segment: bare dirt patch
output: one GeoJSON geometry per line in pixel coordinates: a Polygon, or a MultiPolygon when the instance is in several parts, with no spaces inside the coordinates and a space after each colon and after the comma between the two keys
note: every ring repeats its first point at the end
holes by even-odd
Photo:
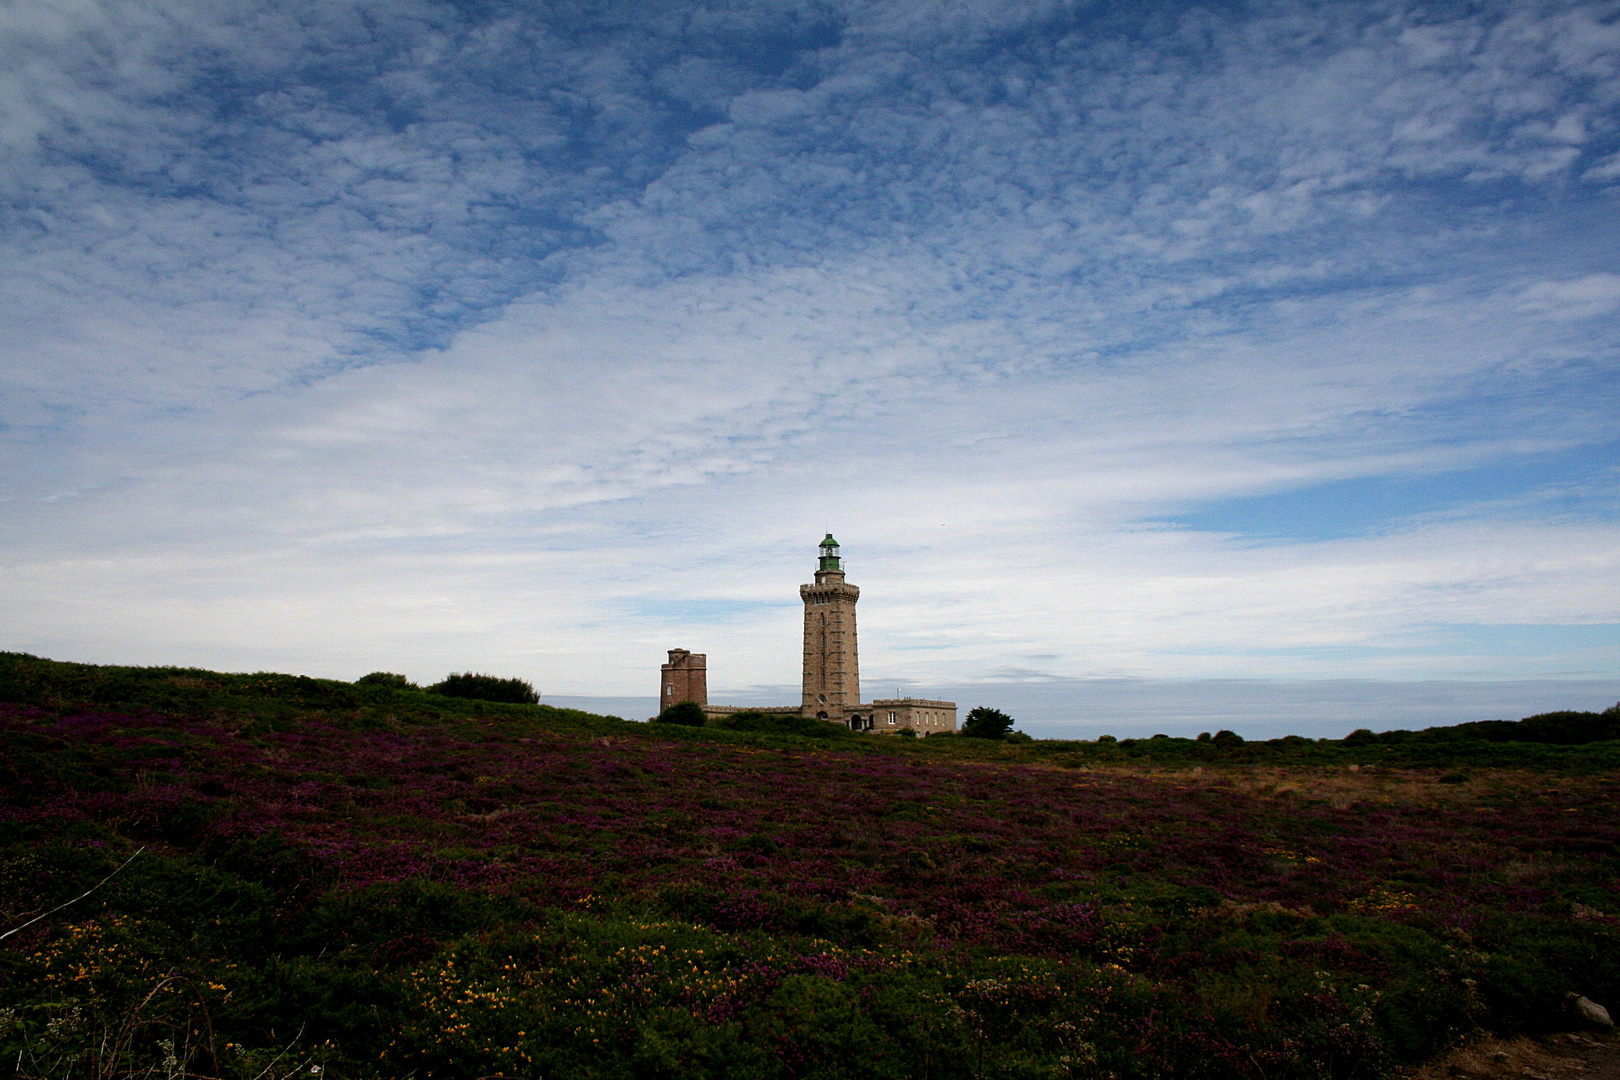
{"type": "Polygon", "coordinates": [[[1522,1037],[1509,1040],[1486,1038],[1461,1046],[1406,1074],[1412,1080],[1457,1080],[1462,1077],[1483,1080],[1620,1080],[1620,1039],[1612,1033],[1571,1033],[1537,1039],[1522,1037]]]}

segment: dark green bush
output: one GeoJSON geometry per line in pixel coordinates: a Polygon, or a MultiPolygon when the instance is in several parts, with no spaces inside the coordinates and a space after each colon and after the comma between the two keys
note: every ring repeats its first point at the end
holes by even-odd
{"type": "Polygon", "coordinates": [[[332,890],[323,896],[304,921],[300,951],[312,954],[324,949],[355,948],[370,962],[392,967],[412,964],[438,951],[439,943],[500,924],[503,913],[487,893],[423,878],[412,878],[397,882],[379,882],[351,892],[332,890]]]}
{"type": "Polygon", "coordinates": [[[706,715],[702,706],[693,701],[684,701],[668,706],[652,722],[683,726],[702,727],[706,722],[706,715]]]}
{"type": "Polygon", "coordinates": [[[202,847],[202,856],[216,869],[269,889],[278,903],[288,910],[309,903],[329,882],[329,875],[316,856],[304,848],[287,842],[279,829],[237,840],[228,836],[213,836],[202,847]]]}
{"type": "Polygon", "coordinates": [[[377,687],[388,689],[420,689],[404,675],[390,672],[377,671],[368,674],[355,681],[356,685],[377,687]]]}
{"type": "Polygon", "coordinates": [[[448,697],[518,704],[538,704],[539,696],[529,682],[515,678],[502,679],[494,676],[469,672],[460,674],[451,673],[444,680],[427,688],[428,692],[448,697]]]}
{"type": "Polygon", "coordinates": [[[767,713],[752,711],[745,711],[718,718],[714,726],[728,730],[749,731],[823,739],[854,735],[844,724],[795,714],[767,713]]]}
{"type": "Polygon", "coordinates": [[[1398,730],[1376,733],[1364,728],[1351,732],[1342,742],[1344,746],[1358,747],[1379,744],[1390,746],[1412,743],[1438,747],[1454,747],[1460,744],[1526,743],[1553,746],[1578,746],[1620,739],[1620,703],[1600,713],[1567,710],[1535,715],[1516,721],[1495,720],[1429,728],[1417,732],[1398,730]]]}
{"type": "Polygon", "coordinates": [[[1507,1030],[1546,1031],[1570,1026],[1568,994],[1581,994],[1606,1005],[1620,998],[1620,944],[1611,933],[1595,934],[1566,919],[1544,915],[1515,916],[1498,914],[1481,925],[1477,943],[1487,952],[1477,988],[1497,1027],[1507,1030]]]}
{"type": "Polygon", "coordinates": [[[776,730],[778,717],[755,710],[747,710],[739,712],[723,715],[716,718],[714,726],[725,730],[746,731],[759,731],[776,730]]]}
{"type": "Polygon", "coordinates": [[[963,725],[961,734],[968,737],[995,740],[1001,740],[1006,738],[1014,722],[1013,718],[1000,710],[980,705],[969,712],[963,725]]]}

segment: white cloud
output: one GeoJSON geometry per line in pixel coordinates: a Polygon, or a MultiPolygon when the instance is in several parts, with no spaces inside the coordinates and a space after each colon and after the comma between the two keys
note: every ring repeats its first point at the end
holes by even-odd
{"type": "Polygon", "coordinates": [[[1471,505],[1354,540],[1270,545],[1145,525],[1193,504],[1356,478],[1424,475],[1606,442],[1614,398],[1612,208],[1564,177],[1607,178],[1620,88],[1605,9],[1573,3],[1422,19],[1357,8],[1190,9],[1132,26],[1060,5],[603,9],[590,26],[517,15],[484,24],[430,3],[338,10],[171,4],[12,11],[5,27],[9,280],[0,303],[6,564],[7,643],[46,652],[357,673],[370,667],[510,662],[551,687],[630,690],[697,596],[749,602],[712,631],[738,681],[777,681],[805,544],[833,526],[872,571],[871,662],[922,681],[948,670],[990,675],[1040,653],[1052,674],[1324,674],[1345,661],[1277,648],[1365,648],[1358,670],[1401,675],[1438,659],[1397,646],[1404,628],[1434,620],[1588,622],[1615,619],[1610,526],[1527,508],[1471,505]]]}
{"type": "Polygon", "coordinates": [[[1522,289],[1520,305],[1523,310],[1559,319],[1583,319],[1605,315],[1620,307],[1620,274],[1608,273],[1596,273],[1571,280],[1539,282],[1522,289]]]}
{"type": "MultiPolygon", "coordinates": [[[[1009,374],[978,359],[1028,347],[1010,327],[966,324],[923,337],[905,321],[906,283],[930,277],[915,268],[853,264],[837,275],[798,270],[643,288],[586,289],[517,310],[414,365],[343,371],[292,396],[259,397],[169,428],[170,450],[131,463],[119,441],[90,456],[79,496],[14,521],[9,609],[42,612],[22,646],[48,652],[53,641],[109,642],[140,626],[139,660],[174,651],[231,667],[269,649],[293,651],[279,666],[449,668],[487,654],[558,690],[632,691],[648,654],[697,632],[736,685],[791,677],[793,592],[819,530],[835,526],[869,589],[864,640],[873,669],[924,682],[942,670],[990,675],[1036,652],[1054,675],[1318,675],[1340,671],[1339,658],[1275,652],[1377,645],[1411,623],[1617,619],[1610,526],[1447,520],[1367,540],[1257,547],[1240,540],[1143,527],[1139,519],[1184,502],[1354,477],[1444,470],[1496,451],[1489,440],[1447,444],[1421,413],[1459,380],[1501,367],[1504,333],[1452,301],[1365,307],[1330,334],[1311,313],[1267,346],[1243,336],[1121,367],[1049,364],[1009,374]],[[694,632],[683,605],[692,600],[767,604],[694,632]],[[1423,324],[1432,337],[1397,344],[1402,321],[1423,324]]],[[[1589,437],[1608,415],[1599,402],[1550,426],[1529,413],[1495,418],[1552,447],[1589,437]]],[[[1405,675],[1411,662],[1399,652],[1356,661],[1360,673],[1405,675]]],[[[1448,673],[1481,673],[1459,658],[1448,673]]]]}

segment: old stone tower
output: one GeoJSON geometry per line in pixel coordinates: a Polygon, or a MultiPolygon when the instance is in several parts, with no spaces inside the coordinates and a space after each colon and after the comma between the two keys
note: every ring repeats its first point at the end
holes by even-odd
{"type": "Polygon", "coordinates": [[[660,691],[660,710],[684,701],[691,701],[701,705],[707,705],[706,672],[706,655],[692,653],[684,649],[671,649],[669,653],[669,661],[661,666],[660,691]]]}
{"type": "Polygon", "coordinates": [[[842,721],[860,705],[856,617],[859,588],[846,582],[837,542],[829,532],[819,546],[820,556],[813,584],[800,585],[800,594],[805,606],[801,713],[806,716],[842,721]]]}

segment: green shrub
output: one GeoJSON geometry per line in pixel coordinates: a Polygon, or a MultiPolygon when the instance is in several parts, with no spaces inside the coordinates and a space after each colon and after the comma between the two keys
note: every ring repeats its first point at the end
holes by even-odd
{"type": "Polygon", "coordinates": [[[1011,729],[1014,722],[1013,718],[1000,710],[980,705],[969,712],[962,729],[962,734],[967,737],[997,740],[1005,739],[1011,729]]]}
{"type": "Polygon", "coordinates": [[[683,726],[702,727],[706,722],[706,715],[702,706],[693,701],[682,701],[666,707],[652,722],[683,726]]]}
{"type": "Polygon", "coordinates": [[[767,713],[749,710],[719,717],[713,726],[726,730],[755,732],[823,739],[853,735],[843,724],[796,714],[767,713]]]}
{"type": "MultiPolygon", "coordinates": [[[[404,675],[390,672],[377,671],[368,674],[355,681],[356,685],[403,690],[420,688],[404,675]]],[[[449,695],[453,696],[465,696],[463,695],[449,695]]]]}
{"type": "Polygon", "coordinates": [[[427,688],[428,692],[448,697],[518,704],[538,704],[540,697],[529,682],[515,678],[502,679],[491,675],[468,673],[458,674],[452,673],[444,680],[427,688]]]}
{"type": "Polygon", "coordinates": [[[713,725],[725,730],[744,731],[769,731],[778,729],[777,716],[753,710],[747,710],[739,712],[718,716],[713,725]]]}
{"type": "Polygon", "coordinates": [[[371,963],[389,967],[409,965],[438,952],[439,943],[500,924],[503,913],[486,892],[421,878],[411,878],[396,882],[378,882],[353,891],[331,890],[320,898],[303,923],[303,938],[298,951],[314,954],[324,948],[334,951],[340,948],[355,948],[371,963]]]}
{"type": "Polygon", "coordinates": [[[1579,923],[1549,915],[1495,915],[1479,927],[1478,945],[1486,952],[1483,968],[1479,975],[1479,992],[1496,1026],[1504,1030],[1548,1031],[1569,1026],[1567,995],[1576,993],[1608,1005],[1620,996],[1620,943],[1610,933],[1593,933],[1579,923]]]}

